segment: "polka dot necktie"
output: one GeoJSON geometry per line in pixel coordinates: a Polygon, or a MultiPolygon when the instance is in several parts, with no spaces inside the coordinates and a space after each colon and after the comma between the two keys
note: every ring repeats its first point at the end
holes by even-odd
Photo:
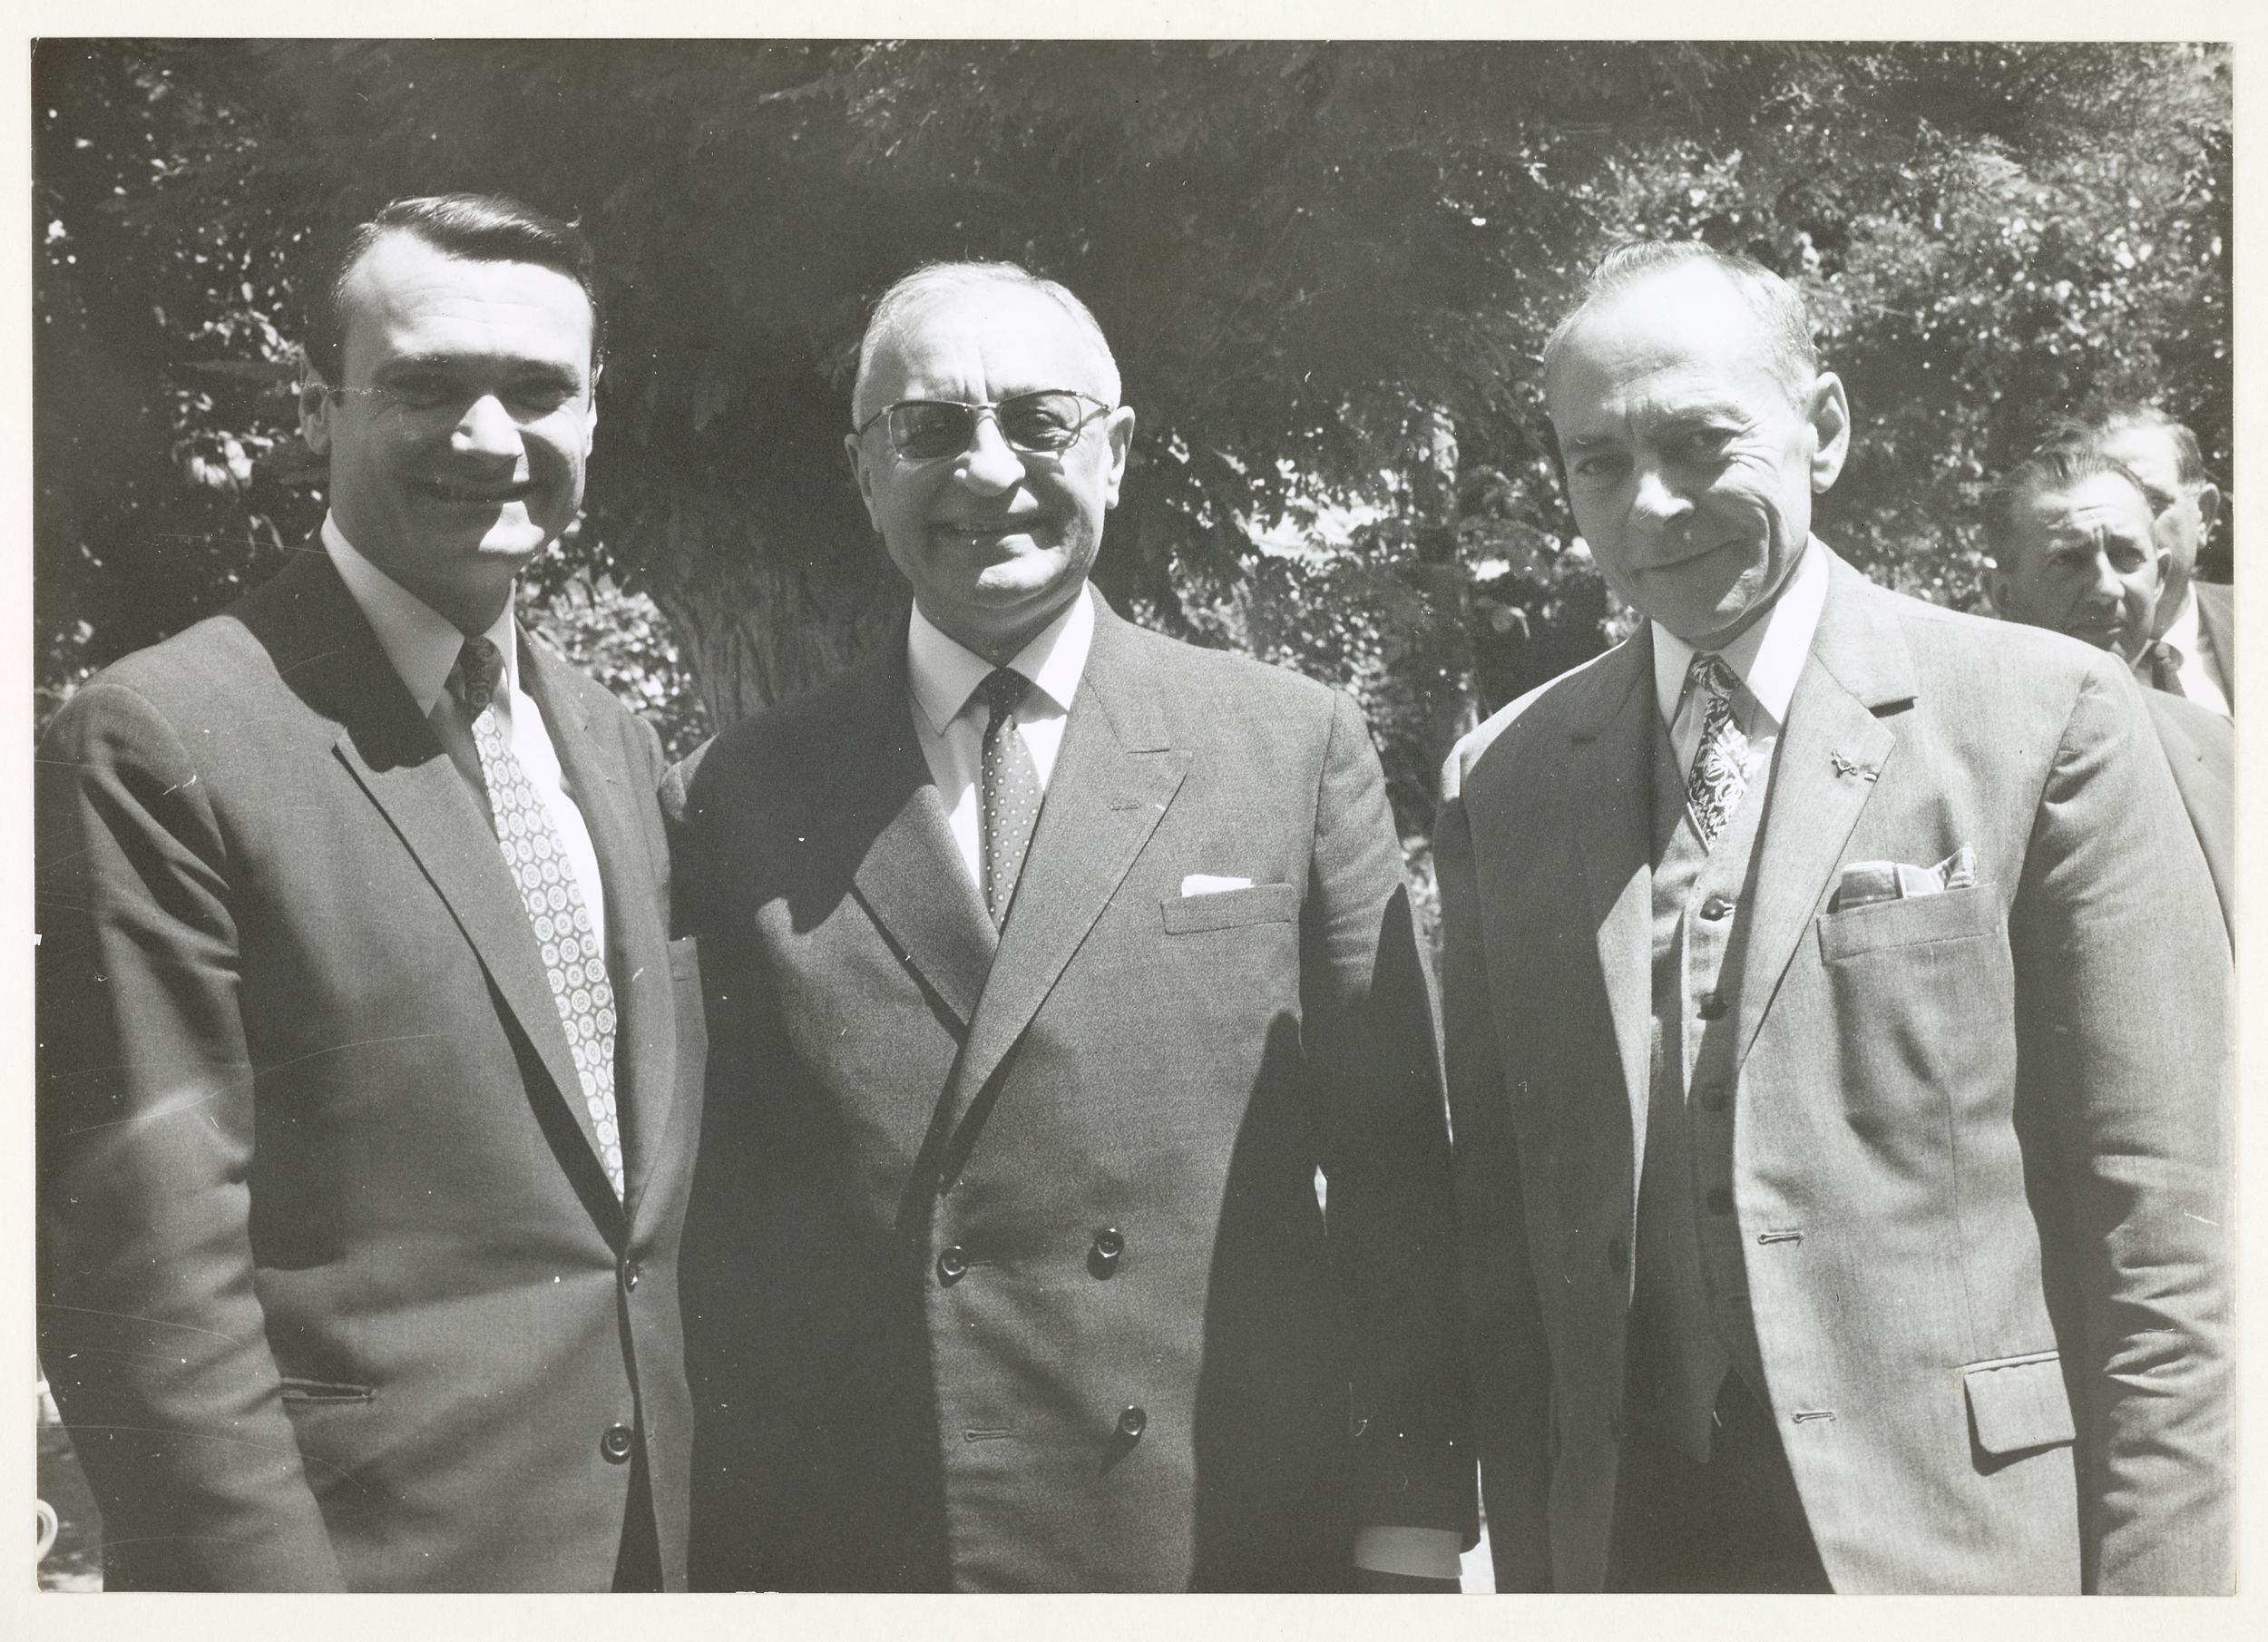
{"type": "Polygon", "coordinates": [[[1011,669],[1002,668],[988,675],[982,688],[992,712],[980,748],[984,857],[983,894],[994,925],[1003,927],[1044,795],[1031,754],[1017,728],[1013,715],[1032,687],[1031,681],[1011,669]]]}
{"type": "Polygon", "coordinates": [[[1686,787],[1687,801],[1706,846],[1713,846],[1745,793],[1748,740],[1735,717],[1732,695],[1740,683],[1738,676],[1718,653],[1695,653],[1688,671],[1688,686],[1707,691],[1701,736],[1686,787]]]}
{"type": "Polygon", "coordinates": [[[626,1190],[615,1094],[614,1043],[616,1024],[614,1002],[596,932],[559,833],[519,761],[503,740],[492,704],[503,675],[499,648],[485,637],[468,638],[446,682],[450,694],[462,704],[472,730],[500,845],[529,915],[580,1079],[581,1091],[599,1139],[602,1163],[619,1200],[626,1190]]]}

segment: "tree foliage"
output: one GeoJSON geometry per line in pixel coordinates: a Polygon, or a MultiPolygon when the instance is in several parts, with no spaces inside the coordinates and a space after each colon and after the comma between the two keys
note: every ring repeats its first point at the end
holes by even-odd
{"type": "MultiPolygon", "coordinates": [[[[1752,251],[1803,286],[1860,418],[1855,457],[1821,525],[1878,577],[1957,604],[1976,597],[1976,492],[2045,415],[2098,394],[2156,397],[2197,429],[2225,475],[2230,415],[2228,57],[2186,46],[705,42],[46,43],[35,52],[39,682],[53,699],[88,667],[215,609],[303,540],[321,515],[322,479],[291,437],[290,357],[328,241],[393,196],[458,187],[508,191],[581,220],[600,248],[611,327],[586,522],[531,582],[531,598],[640,707],[698,694],[717,723],[819,679],[891,630],[904,595],[874,545],[841,450],[864,308],[892,278],[932,257],[1006,257],[1066,281],[1093,306],[1118,351],[1139,435],[1097,577],[1139,619],[1203,642],[1240,646],[1349,686],[1369,709],[1407,826],[1422,828],[1433,764],[1462,723],[1596,650],[1618,620],[1559,500],[1534,358],[1584,268],[1619,237],[1693,235],[1752,251]]],[[[683,707],[670,722],[681,745],[704,720],[683,707]]]]}

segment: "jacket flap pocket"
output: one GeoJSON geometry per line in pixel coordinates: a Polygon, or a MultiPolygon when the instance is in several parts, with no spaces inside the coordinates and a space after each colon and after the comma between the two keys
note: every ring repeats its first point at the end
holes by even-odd
{"type": "Polygon", "coordinates": [[[2075,1426],[2058,1354],[2050,1354],[1976,1364],[1962,1371],[1977,1446],[1985,1452],[1999,1455],[2073,1442],[2075,1426]]]}
{"type": "Polygon", "coordinates": [[[1833,963],[1876,950],[1960,940],[1991,933],[2000,916],[1998,898],[1986,885],[1916,897],[1872,903],[1819,917],[1817,924],[1823,962],[1833,963]]]}
{"type": "Polygon", "coordinates": [[[368,1385],[320,1381],[284,1375],[280,1381],[280,1393],[285,1403],[367,1403],[374,1398],[374,1388],[368,1385]]]}
{"type": "Polygon", "coordinates": [[[1298,891],[1291,885],[1259,885],[1247,887],[1167,900],[1161,903],[1165,930],[1173,935],[1269,922],[1294,922],[1298,913],[1298,891]]]}

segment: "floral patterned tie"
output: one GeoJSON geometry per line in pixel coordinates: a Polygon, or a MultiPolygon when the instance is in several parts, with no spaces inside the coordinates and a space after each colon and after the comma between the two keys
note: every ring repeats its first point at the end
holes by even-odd
{"type": "Polygon", "coordinates": [[[1733,713],[1733,693],[1741,680],[1717,652],[1696,652],[1691,660],[1687,686],[1707,691],[1701,737],[1686,787],[1687,801],[1706,846],[1713,846],[1742,798],[1746,786],[1745,765],[1749,743],[1733,713]]]}
{"type": "Polygon", "coordinates": [[[625,1174],[615,1094],[615,1008],[602,953],[579,885],[556,827],[520,763],[503,738],[492,704],[503,675],[499,648],[484,636],[467,639],[447,682],[448,691],[463,705],[473,733],[499,843],[529,915],[582,1085],[581,1091],[599,1139],[602,1163],[619,1200],[625,1194],[625,1174]]]}
{"type": "Polygon", "coordinates": [[[1031,754],[1016,728],[1014,713],[1032,687],[1031,681],[1012,669],[1001,668],[988,676],[982,686],[992,713],[981,742],[981,792],[984,848],[984,899],[996,928],[1004,924],[1044,796],[1031,754]]]}

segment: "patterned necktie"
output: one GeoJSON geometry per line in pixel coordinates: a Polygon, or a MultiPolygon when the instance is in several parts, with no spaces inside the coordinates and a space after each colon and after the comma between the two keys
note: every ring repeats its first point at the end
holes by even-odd
{"type": "Polygon", "coordinates": [[[2174,646],[2163,640],[2151,641],[2146,651],[2150,688],[2178,696],[2185,696],[2180,679],[2180,655],[2174,646]]]}
{"type": "Polygon", "coordinates": [[[1034,760],[1017,728],[1013,714],[1032,687],[1029,679],[1004,667],[988,675],[982,687],[992,713],[982,739],[981,769],[985,903],[997,928],[1004,925],[1043,797],[1034,760]]]}
{"type": "Polygon", "coordinates": [[[1700,738],[1687,784],[1686,798],[1706,846],[1713,846],[1744,795],[1746,784],[1745,766],[1749,741],[1733,714],[1733,693],[1739,684],[1738,676],[1718,653],[1698,652],[1692,657],[1687,685],[1708,692],[1700,738]]]}
{"type": "Polygon", "coordinates": [[[492,704],[503,679],[503,658],[496,645],[484,637],[468,638],[447,680],[448,692],[462,704],[470,723],[493,812],[494,830],[531,921],[599,1141],[604,1168],[619,1200],[625,1193],[624,1166],[615,1098],[615,1003],[595,930],[559,833],[520,763],[503,738],[492,704]]]}

